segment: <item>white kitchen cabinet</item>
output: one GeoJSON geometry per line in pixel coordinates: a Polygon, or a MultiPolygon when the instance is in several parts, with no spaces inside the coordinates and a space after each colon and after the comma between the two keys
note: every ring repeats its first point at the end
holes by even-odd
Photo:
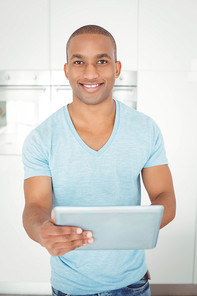
{"type": "MultiPolygon", "coordinates": [[[[22,224],[22,214],[24,206],[23,181],[23,168],[21,156],[5,156],[0,155],[0,172],[1,194],[0,221],[1,219],[0,228],[1,239],[0,248],[0,260],[1,264],[0,273],[0,293],[8,293],[13,294],[26,292],[31,294],[33,290],[36,291],[35,281],[38,285],[44,283],[45,294],[50,291],[50,256],[47,251],[38,244],[30,239],[27,235],[22,224]],[[27,284],[30,285],[26,287],[27,284]]],[[[40,292],[42,292],[43,284],[41,286],[40,292]]]]}
{"type": "MultiPolygon", "coordinates": [[[[173,178],[177,203],[177,212],[175,220],[160,231],[157,248],[147,252],[147,260],[152,277],[152,283],[163,284],[192,284],[195,259],[194,257],[195,247],[196,216],[197,198],[196,172],[197,162],[196,152],[197,150],[197,118],[196,114],[197,104],[197,83],[191,79],[192,73],[182,72],[160,72],[140,71],[138,74],[138,110],[152,117],[158,123],[163,135],[168,159],[173,178]]],[[[145,196],[145,189],[141,194],[145,196]]]]}
{"type": "Polygon", "coordinates": [[[139,0],[139,70],[160,70],[193,71],[197,71],[197,1],[191,0],[148,0],[150,1],[139,0]]]}
{"type": "Polygon", "coordinates": [[[33,0],[35,1],[27,0],[1,0],[0,5],[0,38],[1,42],[0,57],[0,70],[10,70],[49,69],[50,64],[49,53],[49,0],[33,0]]]}
{"type": "Polygon", "coordinates": [[[55,0],[51,0],[51,56],[51,66],[53,70],[59,70],[63,69],[63,66],[66,61],[66,43],[71,34],[77,29],[82,26],[90,24],[100,25],[109,31],[115,38],[117,45],[117,51],[118,59],[122,61],[124,71],[125,70],[137,70],[137,30],[138,0],[124,0],[124,4],[118,0],[110,1],[101,0],[99,1],[84,0],[86,1],[61,0],[57,1],[55,0]]]}

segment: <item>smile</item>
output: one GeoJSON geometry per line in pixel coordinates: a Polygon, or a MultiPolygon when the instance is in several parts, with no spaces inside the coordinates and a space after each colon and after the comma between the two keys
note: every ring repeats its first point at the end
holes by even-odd
{"type": "Polygon", "coordinates": [[[93,92],[99,89],[103,84],[104,83],[92,84],[81,84],[80,82],[80,84],[85,90],[89,92],[93,92]]]}

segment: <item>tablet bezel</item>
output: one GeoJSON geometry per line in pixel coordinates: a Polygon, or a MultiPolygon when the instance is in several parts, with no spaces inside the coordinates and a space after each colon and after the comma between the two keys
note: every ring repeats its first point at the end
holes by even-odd
{"type": "Polygon", "coordinates": [[[105,207],[107,206],[99,207],[57,207],[53,208],[56,225],[60,225],[81,227],[84,230],[92,230],[95,242],[93,243],[76,249],[79,250],[111,250],[146,249],[150,249],[155,247],[157,243],[161,221],[163,215],[164,207],[160,205],[142,205],[140,206],[113,206],[105,207]],[[131,241],[131,237],[136,239],[131,241]],[[116,217],[120,217],[118,221],[116,217]],[[120,236],[120,240],[116,239],[120,236]],[[108,232],[108,235],[104,232],[108,232]],[[128,240],[126,237],[128,234],[128,240]]]}

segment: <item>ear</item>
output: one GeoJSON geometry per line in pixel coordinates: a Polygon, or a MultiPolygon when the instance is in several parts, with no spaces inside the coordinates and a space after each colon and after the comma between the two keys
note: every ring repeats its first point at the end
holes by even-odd
{"type": "Polygon", "coordinates": [[[67,79],[69,79],[68,76],[68,64],[66,62],[64,65],[64,72],[67,79]]]}
{"type": "Polygon", "coordinates": [[[116,64],[116,78],[118,78],[120,74],[122,66],[120,61],[117,61],[116,64]]]}

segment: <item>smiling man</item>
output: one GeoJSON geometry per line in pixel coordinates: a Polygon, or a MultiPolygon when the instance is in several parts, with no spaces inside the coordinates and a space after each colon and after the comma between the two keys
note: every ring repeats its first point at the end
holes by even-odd
{"type": "Polygon", "coordinates": [[[164,205],[164,213],[161,228],[168,224],[175,217],[175,198],[172,179],[165,152],[162,135],[156,123],[149,117],[127,106],[118,100],[113,100],[112,90],[116,79],[120,75],[121,63],[117,61],[116,44],[112,35],[101,27],[94,25],[89,25],[80,28],[73,33],[67,43],[67,62],[64,67],[66,77],[69,81],[73,91],[73,99],[72,103],[62,107],[29,134],[23,146],[23,158],[25,173],[24,189],[25,193],[25,207],[23,215],[23,222],[25,229],[30,237],[48,250],[51,255],[51,283],[54,296],[73,295],[136,295],[150,296],[147,266],[145,260],[145,254],[143,250],[127,250],[79,251],[78,248],[84,245],[94,243],[94,235],[89,231],[83,231],[80,227],[56,226],[51,216],[52,208],[56,206],[116,206],[139,205],[141,200],[140,191],[140,173],[152,204],[164,205]]]}
{"type": "Polygon", "coordinates": [[[81,138],[88,146],[96,151],[100,150],[105,144],[110,137],[113,129],[115,117],[115,102],[112,98],[112,91],[116,78],[120,75],[121,67],[121,63],[116,60],[116,52],[115,41],[107,36],[102,34],[85,34],[85,33],[77,35],[76,31],[68,41],[67,48],[67,59],[68,63],[64,65],[65,74],[68,79],[73,90],[73,102],[68,107],[71,118],[77,132],[81,138]]]}

